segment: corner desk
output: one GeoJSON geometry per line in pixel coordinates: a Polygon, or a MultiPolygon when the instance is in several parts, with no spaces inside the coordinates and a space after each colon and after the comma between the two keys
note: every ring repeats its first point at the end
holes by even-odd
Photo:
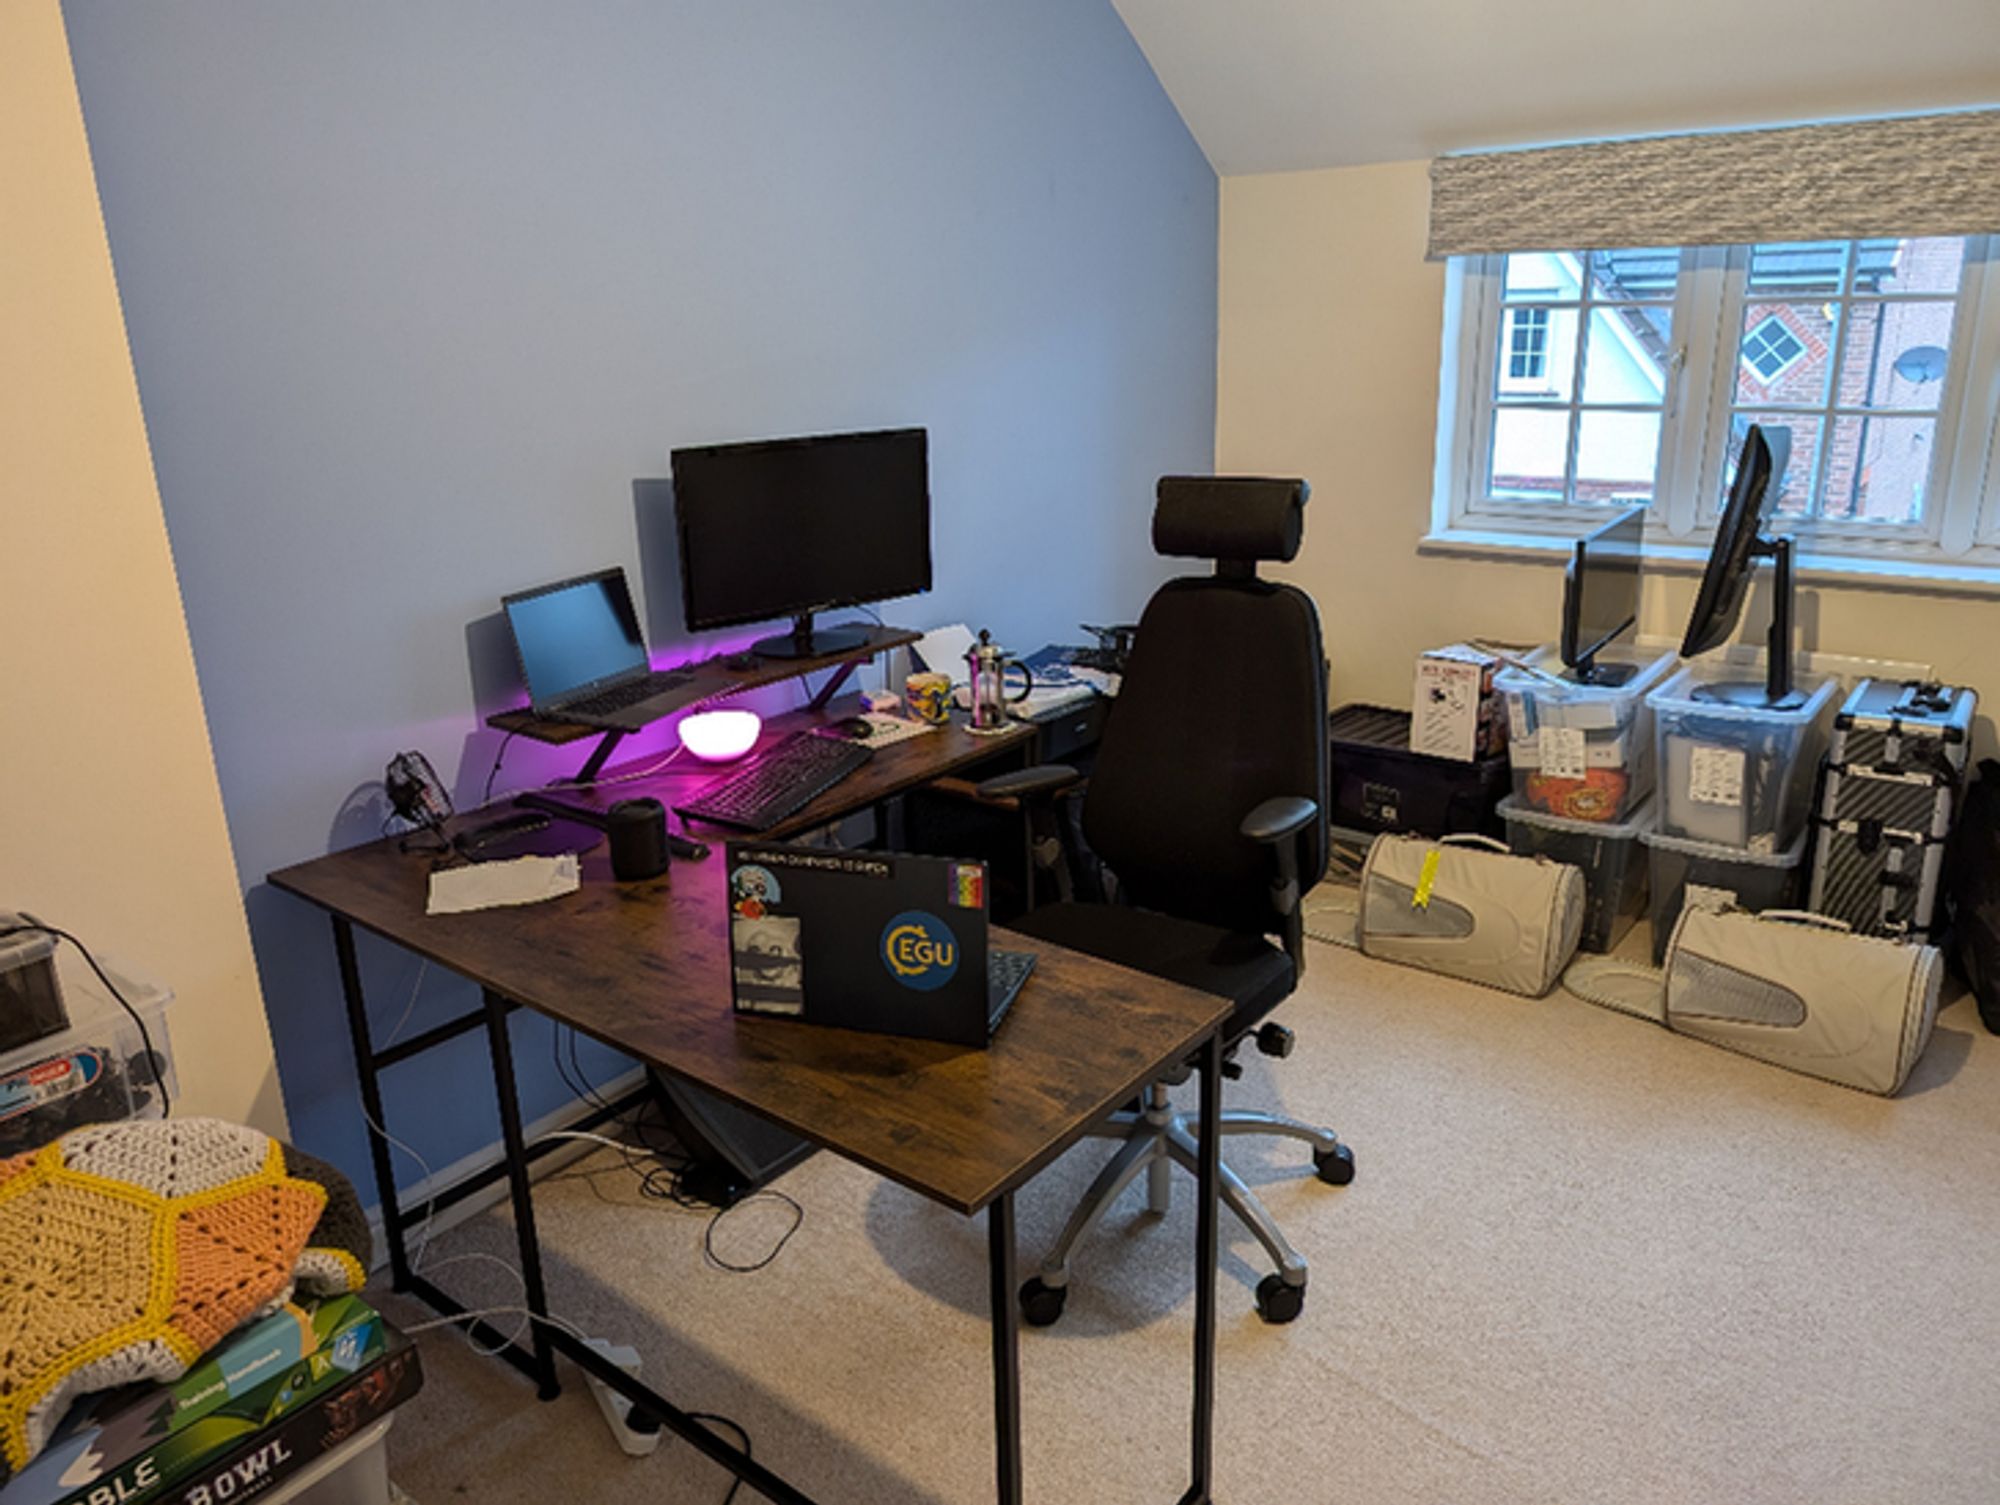
{"type": "MultiPolygon", "coordinates": [[[[1220,1113],[1221,1038],[1230,1002],[1001,929],[999,943],[1038,953],[1038,965],[988,1050],[852,1032],[777,1018],[737,1019],[731,1011],[723,855],[676,863],[658,879],[615,883],[602,846],[585,855],[580,891],[540,905],[434,917],[424,914],[433,853],[403,850],[392,837],[271,873],[270,883],[329,913],[365,1108],[384,1128],[379,1072],[460,1034],[483,1029],[488,1040],[505,1152],[504,1166],[440,1196],[443,1205],[504,1175],[509,1183],[528,1309],[548,1315],[529,1171],[538,1150],[524,1140],[507,1017],[527,1007],[747,1110],[962,1214],[987,1220],[997,1492],[1001,1505],[1020,1505],[1022,1456],[1014,1193],[1114,1109],[1182,1061],[1195,1061],[1204,1121],[1220,1113]],[[358,926],[479,985],[482,1006],[386,1049],[373,1044],[353,935],[358,926]]],[[[372,1134],[373,1167],[395,1287],[462,1321],[551,1398],[559,1392],[558,1354],[653,1411],[668,1428],[778,1505],[813,1505],[809,1496],[563,1330],[536,1320],[528,1342],[512,1342],[411,1266],[404,1233],[419,1219],[398,1201],[386,1142],[372,1134]]],[[[956,728],[882,747],[869,765],[763,836],[778,839],[854,812],[1033,737],[1031,727],[985,739],[956,728]]],[[[1210,1502],[1215,1365],[1219,1136],[1202,1137],[1197,1184],[1190,1483],[1180,1505],[1210,1502]]],[[[674,776],[616,786],[615,796],[666,792],[674,776]]],[[[808,710],[772,720],[772,735],[825,713],[808,710]]]]}

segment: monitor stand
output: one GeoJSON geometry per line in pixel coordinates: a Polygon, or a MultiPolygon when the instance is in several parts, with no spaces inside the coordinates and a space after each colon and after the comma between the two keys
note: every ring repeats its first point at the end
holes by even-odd
{"type": "Polygon", "coordinates": [[[1774,563],[1772,619],[1767,640],[1767,671],[1765,681],[1727,681],[1695,687],[1692,699],[1740,708],[1787,711],[1802,708],[1807,697],[1793,687],[1791,663],[1793,629],[1794,581],[1792,539],[1783,536],[1770,540],[1760,539],[1753,549],[1753,557],[1770,557],[1774,563]]]}
{"type": "Polygon", "coordinates": [[[814,628],[812,612],[795,617],[791,633],[759,639],[751,645],[750,651],[762,658],[783,660],[812,658],[848,651],[866,646],[873,640],[869,628],[863,625],[814,628]]]}
{"type": "Polygon", "coordinates": [[[1564,677],[1577,684],[1606,688],[1615,688],[1623,685],[1639,673],[1641,666],[1635,664],[1617,663],[1598,664],[1593,657],[1584,657],[1582,662],[1570,667],[1564,677]]]}

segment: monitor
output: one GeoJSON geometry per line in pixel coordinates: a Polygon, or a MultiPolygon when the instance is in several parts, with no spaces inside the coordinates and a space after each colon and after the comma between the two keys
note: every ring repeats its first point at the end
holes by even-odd
{"type": "Polygon", "coordinates": [[[813,627],[813,613],[911,595],[931,588],[932,571],[926,430],[911,428],[675,449],[671,457],[686,625],[696,631],[791,617],[792,632],[756,642],[752,651],[767,657],[809,657],[859,646],[870,640],[865,629],[813,627]]]}
{"type": "Polygon", "coordinates": [[[541,714],[649,671],[647,651],[624,571],[617,567],[504,597],[502,602],[534,709],[541,714]]]}
{"type": "Polygon", "coordinates": [[[1639,506],[1624,513],[1576,542],[1566,577],[1560,650],[1563,661],[1579,683],[1619,684],[1636,672],[1635,665],[1596,664],[1594,656],[1637,625],[1641,586],[1641,552],[1647,509],[1639,506]]]}
{"type": "Polygon", "coordinates": [[[1763,528],[1780,492],[1792,441],[1789,428],[1766,429],[1753,423],[1746,430],[1730,492],[1688,623],[1680,653],[1688,659],[1724,646],[1736,633],[1759,558],[1771,558],[1775,563],[1773,607],[1764,684],[1724,682],[1701,687],[1702,698],[1739,704],[1789,708],[1802,702],[1791,686],[1793,579],[1790,538],[1765,538],[1763,528]]]}

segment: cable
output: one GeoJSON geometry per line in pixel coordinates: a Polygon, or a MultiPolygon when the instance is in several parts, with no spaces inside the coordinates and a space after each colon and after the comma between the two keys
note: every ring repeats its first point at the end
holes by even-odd
{"type": "Polygon", "coordinates": [[[685,749],[677,744],[667,755],[658,762],[643,770],[622,774],[607,778],[601,777],[593,780],[588,784],[575,787],[594,787],[601,784],[622,784],[655,776],[678,758],[685,749]]]}
{"type": "MultiPolygon", "coordinates": [[[[754,1453],[749,1433],[740,1423],[716,1413],[698,1412],[687,1412],[687,1417],[692,1420],[724,1426],[736,1433],[746,1459],[754,1462],[754,1453]]],[[[744,1482],[739,1475],[733,1479],[729,1489],[723,1498],[722,1505],[731,1505],[744,1482]]]]}
{"type": "Polygon", "coordinates": [[[429,958],[420,958],[420,963],[405,1007],[395,1026],[381,1048],[385,1049],[394,1045],[411,1017],[429,965],[429,958]]]}
{"type": "Polygon", "coordinates": [[[704,1232],[704,1255],[713,1266],[731,1273],[753,1273],[772,1264],[803,1223],[804,1211],[801,1205],[786,1193],[766,1188],[756,1192],[730,1205],[717,1210],[704,1232]],[[748,1264],[732,1263],[716,1252],[713,1238],[725,1214],[743,1209],[763,1198],[777,1199],[791,1208],[793,1215],[790,1225],[773,1246],[762,1258],[748,1264]]]}
{"type": "Polygon", "coordinates": [[[73,935],[57,927],[46,925],[23,914],[23,923],[10,926],[0,932],[0,939],[26,933],[39,933],[65,940],[80,952],[98,979],[130,1017],[138,1029],[149,1068],[161,1101],[162,1118],[170,1116],[172,1108],[170,1095],[165,1082],[161,1060],[155,1050],[149,1029],[137,1010],[112,981],[86,946],[73,935]]]}
{"type": "Polygon", "coordinates": [[[496,751],[495,758],[485,782],[481,806],[491,803],[493,783],[501,767],[507,747],[518,733],[518,729],[508,731],[496,751]]]}

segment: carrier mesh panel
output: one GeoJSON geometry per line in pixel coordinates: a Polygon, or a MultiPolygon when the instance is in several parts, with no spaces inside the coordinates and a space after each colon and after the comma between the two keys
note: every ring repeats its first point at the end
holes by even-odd
{"type": "Polygon", "coordinates": [[[1371,893],[1364,898],[1367,929],[1371,934],[1383,937],[1407,937],[1445,939],[1461,939],[1473,935],[1475,924],[1471,912],[1462,906],[1434,896],[1425,907],[1415,906],[1413,887],[1377,875],[1370,883],[1371,893]]]}
{"type": "Polygon", "coordinates": [[[1806,1018],[1805,1001],[1788,989],[1702,956],[1681,953],[1670,973],[1668,1007],[1671,1016],[1713,1019],[1778,1027],[1798,1027],[1806,1018]]]}

